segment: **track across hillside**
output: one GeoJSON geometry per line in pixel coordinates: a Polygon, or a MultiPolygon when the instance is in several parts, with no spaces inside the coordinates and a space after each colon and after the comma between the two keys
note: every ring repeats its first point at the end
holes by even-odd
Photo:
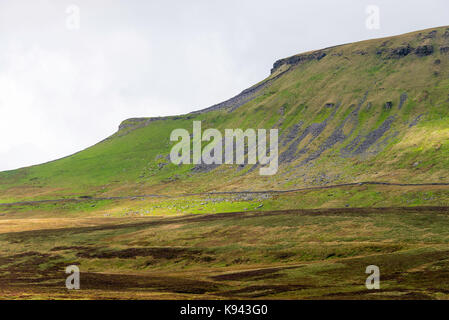
{"type": "Polygon", "coordinates": [[[449,183],[430,183],[414,184],[400,183],[378,182],[359,182],[357,183],[351,183],[322,186],[318,186],[281,190],[272,190],[250,191],[232,191],[193,193],[188,193],[172,195],[156,194],[125,196],[101,197],[84,196],[77,198],[67,198],[51,199],[5,203],[0,203],[0,206],[5,206],[28,205],[49,203],[70,202],[95,201],[110,200],[127,200],[151,198],[176,198],[192,196],[224,195],[268,194],[281,194],[298,192],[303,191],[320,190],[354,186],[375,185],[405,187],[445,186],[449,186],[449,183]]]}

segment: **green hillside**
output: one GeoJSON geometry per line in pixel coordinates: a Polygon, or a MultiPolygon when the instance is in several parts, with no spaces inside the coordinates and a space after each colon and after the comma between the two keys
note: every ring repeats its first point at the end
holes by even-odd
{"type": "Polygon", "coordinates": [[[0,202],[62,198],[128,196],[148,194],[179,194],[196,192],[229,191],[283,190],[314,186],[327,186],[348,183],[372,181],[398,183],[449,183],[449,27],[441,27],[388,38],[365,41],[302,54],[277,61],[269,77],[236,97],[207,109],[182,116],[131,119],[124,121],[117,133],[90,148],[62,159],[44,164],[0,173],[0,202]],[[216,128],[223,132],[227,128],[278,128],[280,140],[279,172],[273,176],[261,176],[254,166],[223,165],[215,166],[174,165],[167,160],[171,148],[170,133],[177,128],[187,128],[191,133],[194,120],[201,121],[203,129],[216,128]]]}
{"type": "Polygon", "coordinates": [[[185,115],[157,118],[138,118],[125,120],[114,135],[85,150],[59,160],[31,167],[0,173],[0,299],[403,299],[449,299],[449,222],[449,26],[389,38],[366,41],[296,55],[275,62],[269,77],[225,102],[185,115]],[[200,121],[203,129],[279,129],[279,171],[271,176],[260,175],[258,165],[175,165],[168,160],[172,145],[170,135],[174,129],[185,128],[192,134],[193,121],[200,121]],[[77,264],[81,273],[81,290],[67,290],[65,267],[77,264]],[[365,287],[367,266],[376,265],[381,272],[379,291],[365,287]]]}

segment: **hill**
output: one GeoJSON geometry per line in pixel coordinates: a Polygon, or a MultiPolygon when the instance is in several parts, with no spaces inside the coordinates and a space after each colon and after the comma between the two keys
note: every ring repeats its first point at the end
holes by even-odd
{"type": "Polygon", "coordinates": [[[449,27],[441,27],[389,38],[366,41],[300,54],[275,62],[269,77],[225,102],[185,115],[156,118],[136,118],[123,121],[114,135],[83,151],[59,160],[31,167],[0,173],[0,298],[15,299],[392,299],[449,299],[449,257],[449,27]],[[259,165],[175,165],[169,161],[169,153],[175,143],[170,141],[172,130],[184,128],[191,134],[194,121],[201,121],[202,129],[279,129],[279,169],[275,175],[259,175],[259,165]],[[80,270],[81,290],[67,290],[65,267],[76,264],[80,270]],[[380,271],[380,290],[366,288],[366,267],[376,265],[380,271]]]}
{"type": "Polygon", "coordinates": [[[365,41],[300,54],[275,62],[269,77],[229,100],[206,109],[179,116],[127,119],[120,124],[118,132],[90,148],[62,159],[40,165],[0,173],[0,202],[65,198],[131,196],[150,194],[177,194],[201,192],[285,190],[317,186],[325,186],[372,181],[379,182],[416,184],[449,183],[449,27],[441,27],[388,38],[365,41]],[[275,176],[260,176],[255,165],[174,165],[168,159],[171,147],[170,134],[174,129],[184,128],[192,132],[192,121],[201,121],[203,129],[216,128],[223,132],[228,128],[279,128],[279,170],[275,176]]]}

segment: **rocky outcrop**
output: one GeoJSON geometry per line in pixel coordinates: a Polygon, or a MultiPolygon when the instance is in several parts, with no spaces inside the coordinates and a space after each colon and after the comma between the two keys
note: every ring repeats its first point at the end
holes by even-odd
{"type": "Polygon", "coordinates": [[[267,87],[271,84],[273,80],[267,80],[267,81],[243,91],[239,94],[230,99],[202,110],[192,112],[191,114],[197,114],[224,109],[229,109],[231,112],[246,103],[257,97],[261,91],[267,87]]]}
{"type": "Polygon", "coordinates": [[[390,54],[389,57],[392,58],[401,58],[406,56],[410,54],[413,50],[410,45],[406,45],[408,46],[403,46],[396,48],[392,49],[390,54]]]}
{"type": "Polygon", "coordinates": [[[131,131],[139,128],[144,127],[151,123],[155,121],[166,120],[170,119],[173,120],[186,119],[190,119],[191,117],[187,115],[188,116],[169,116],[163,117],[141,118],[131,118],[123,121],[119,126],[119,132],[122,131],[130,132],[131,131]]]}
{"type": "Polygon", "coordinates": [[[449,47],[441,47],[440,49],[440,53],[443,54],[449,54],[449,47]]]}
{"type": "Polygon", "coordinates": [[[399,107],[398,108],[399,110],[403,108],[402,107],[408,98],[408,94],[406,93],[402,93],[400,97],[399,107]]]}
{"type": "Polygon", "coordinates": [[[283,65],[296,65],[307,62],[315,60],[319,61],[328,55],[325,52],[321,51],[317,51],[309,54],[305,54],[297,55],[287,58],[283,59],[281,59],[275,62],[272,69],[271,70],[271,74],[273,74],[277,69],[283,65]]]}
{"type": "MultiPolygon", "coordinates": [[[[431,55],[434,53],[434,47],[431,45],[423,45],[416,48],[416,49],[411,47],[410,45],[405,45],[407,46],[401,46],[390,50],[388,56],[387,54],[387,58],[392,59],[396,59],[403,58],[413,53],[420,57],[423,57],[431,55]]],[[[377,52],[378,55],[382,55],[384,53],[389,51],[384,48],[383,49],[379,49],[377,52]]]]}
{"type": "Polygon", "coordinates": [[[138,126],[142,126],[145,125],[145,124],[153,121],[157,119],[153,118],[132,118],[124,121],[119,125],[119,131],[130,128],[138,126]]]}
{"type": "Polygon", "coordinates": [[[418,123],[424,115],[425,114],[421,114],[415,118],[409,125],[409,128],[411,128],[417,125],[418,123]]]}
{"type": "Polygon", "coordinates": [[[415,54],[419,56],[420,57],[424,57],[433,54],[434,50],[433,46],[431,45],[422,45],[424,46],[420,46],[415,50],[415,54]]]}
{"type": "Polygon", "coordinates": [[[390,116],[382,123],[380,127],[374,130],[367,135],[366,135],[364,140],[363,141],[359,146],[353,153],[355,155],[359,155],[364,153],[382,137],[386,132],[390,130],[391,126],[395,119],[395,117],[394,116],[390,116]]]}
{"type": "Polygon", "coordinates": [[[333,118],[335,116],[337,109],[341,106],[338,103],[334,108],[334,109],[330,116],[321,123],[313,123],[309,126],[299,135],[299,130],[303,123],[296,124],[290,131],[283,143],[285,146],[288,142],[293,141],[285,151],[280,154],[279,161],[281,163],[288,163],[293,161],[297,159],[301,155],[305,154],[309,151],[308,147],[326,128],[328,124],[333,118]],[[310,135],[310,139],[305,147],[298,151],[298,147],[303,140],[308,137],[310,135]],[[293,138],[296,136],[297,134],[297,138],[293,138]]]}
{"type": "Polygon", "coordinates": [[[418,38],[419,40],[434,39],[436,38],[438,31],[436,30],[434,30],[428,33],[429,34],[424,35],[421,33],[418,34],[418,38]]]}

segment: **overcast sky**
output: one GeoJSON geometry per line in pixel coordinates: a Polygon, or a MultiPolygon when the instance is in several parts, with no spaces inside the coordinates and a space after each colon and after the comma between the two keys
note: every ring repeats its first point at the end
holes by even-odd
{"type": "Polygon", "coordinates": [[[68,155],[92,145],[115,132],[120,122],[126,118],[171,115],[186,113],[206,107],[231,97],[266,77],[275,60],[305,51],[356,41],[392,35],[449,24],[449,0],[389,0],[381,1],[345,0],[297,1],[227,0],[218,1],[88,0],[0,0],[0,171],[44,162],[68,155]],[[380,10],[380,29],[366,28],[367,5],[377,5],[380,10]]]}

